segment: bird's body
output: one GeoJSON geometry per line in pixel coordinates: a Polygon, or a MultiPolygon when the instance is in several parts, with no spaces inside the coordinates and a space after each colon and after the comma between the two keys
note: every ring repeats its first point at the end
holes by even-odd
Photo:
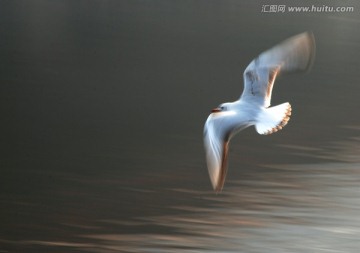
{"type": "Polygon", "coordinates": [[[240,99],[234,102],[223,103],[218,107],[213,109],[206,122],[204,128],[204,143],[208,168],[211,181],[213,186],[216,191],[220,191],[224,184],[227,168],[227,157],[230,139],[237,133],[245,128],[254,125],[256,130],[260,134],[271,134],[283,128],[288,122],[291,112],[291,106],[288,102],[269,108],[271,99],[273,85],[277,75],[281,72],[292,72],[310,69],[309,68],[314,59],[315,45],[314,39],[312,33],[303,33],[289,39],[265,52],[251,62],[244,72],[244,89],[240,99]]]}

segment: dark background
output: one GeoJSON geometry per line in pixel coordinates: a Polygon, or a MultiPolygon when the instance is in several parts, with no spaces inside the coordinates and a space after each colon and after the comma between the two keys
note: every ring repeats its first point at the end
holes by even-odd
{"type": "Polygon", "coordinates": [[[122,1],[16,1],[0,1],[0,113],[1,117],[0,234],[0,252],[268,252],[269,248],[274,252],[320,252],[329,248],[337,252],[355,252],[359,247],[360,221],[357,214],[360,208],[359,195],[359,110],[360,7],[358,1],[179,1],[122,1]],[[228,178],[223,193],[217,195],[212,191],[206,169],[202,139],[203,125],[211,109],[223,102],[237,100],[242,90],[242,71],[255,56],[288,37],[308,30],[313,31],[317,45],[316,60],[311,72],[304,75],[286,75],[278,77],[273,94],[272,105],[290,101],[294,110],[289,124],[280,132],[266,137],[258,135],[251,127],[240,133],[231,144],[228,178]],[[264,4],[295,6],[353,6],[355,11],[348,13],[261,13],[264,4]]]}

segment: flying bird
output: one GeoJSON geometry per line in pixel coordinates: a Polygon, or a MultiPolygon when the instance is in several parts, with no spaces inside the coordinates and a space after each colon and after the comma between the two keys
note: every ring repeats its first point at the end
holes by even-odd
{"type": "Polygon", "coordinates": [[[275,80],[278,74],[291,72],[306,71],[310,68],[313,62],[315,53],[315,41],[312,32],[304,32],[288,39],[268,50],[262,53],[248,65],[243,74],[244,84],[244,88],[240,97],[237,101],[224,103],[213,109],[206,121],[204,128],[204,144],[206,156],[206,160],[209,174],[212,185],[215,191],[221,191],[225,181],[227,170],[227,159],[229,147],[229,143],[232,137],[240,131],[250,126],[255,126],[256,131],[260,134],[265,135],[274,133],[280,130],[288,123],[291,113],[291,106],[288,102],[278,105],[270,107],[272,91],[275,80]]]}

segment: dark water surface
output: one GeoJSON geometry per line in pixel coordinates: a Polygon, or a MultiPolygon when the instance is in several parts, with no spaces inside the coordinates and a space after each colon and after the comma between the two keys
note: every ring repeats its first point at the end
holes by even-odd
{"type": "Polygon", "coordinates": [[[0,96],[1,127],[0,226],[0,252],[277,252],[357,252],[360,247],[360,101],[360,32],[360,5],[358,1],[300,1],[276,1],[271,4],[353,6],[355,11],[348,13],[261,13],[262,6],[269,2],[239,1],[52,1],[0,1],[0,96]],[[242,71],[257,54],[286,38],[307,30],[313,31],[317,42],[317,57],[312,71],[304,75],[291,75],[278,77],[273,94],[273,106],[287,101],[292,104],[293,114],[288,126],[274,135],[260,136],[251,128],[240,133],[231,144],[228,179],[222,193],[216,194],[212,191],[206,168],[202,143],[203,125],[210,109],[222,102],[236,100],[242,90],[242,71]]]}

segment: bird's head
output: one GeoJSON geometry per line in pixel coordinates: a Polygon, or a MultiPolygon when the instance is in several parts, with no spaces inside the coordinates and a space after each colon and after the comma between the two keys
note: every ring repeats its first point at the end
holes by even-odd
{"type": "Polygon", "coordinates": [[[215,113],[227,111],[230,109],[231,105],[231,103],[225,103],[221,104],[217,107],[211,110],[212,113],[215,113]]]}

